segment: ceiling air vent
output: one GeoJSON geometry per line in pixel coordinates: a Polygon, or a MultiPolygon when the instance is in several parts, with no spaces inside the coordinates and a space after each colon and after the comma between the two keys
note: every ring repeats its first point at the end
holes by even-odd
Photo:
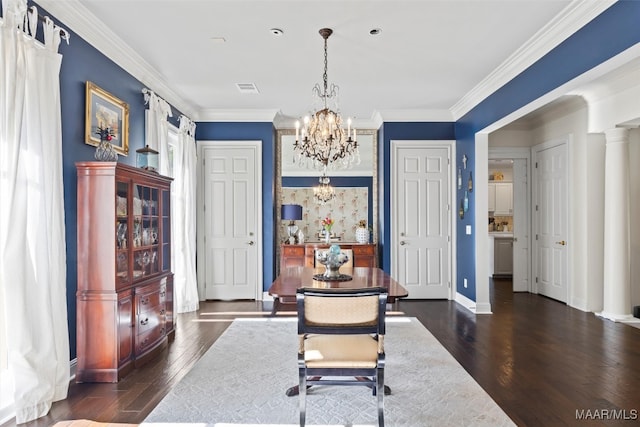
{"type": "Polygon", "coordinates": [[[259,92],[255,84],[251,83],[237,83],[236,85],[240,93],[245,94],[258,94],[259,92]]]}

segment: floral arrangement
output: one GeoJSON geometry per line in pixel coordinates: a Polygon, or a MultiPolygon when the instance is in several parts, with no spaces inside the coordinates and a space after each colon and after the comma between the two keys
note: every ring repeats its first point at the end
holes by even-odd
{"type": "Polygon", "coordinates": [[[330,217],[324,217],[326,218],[322,219],[321,223],[324,229],[328,232],[330,232],[333,225],[335,221],[330,217]]]}

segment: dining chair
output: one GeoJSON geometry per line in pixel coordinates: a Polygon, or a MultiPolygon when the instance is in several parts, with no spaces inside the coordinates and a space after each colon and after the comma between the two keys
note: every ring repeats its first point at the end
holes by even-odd
{"type": "Polygon", "coordinates": [[[298,353],[299,385],[299,404],[300,426],[305,426],[307,390],[313,386],[330,385],[358,385],[370,387],[377,398],[378,426],[384,427],[384,378],[385,356],[384,345],[386,304],[388,294],[385,288],[348,289],[342,288],[302,288],[297,290],[296,296],[299,344],[298,353]]]}

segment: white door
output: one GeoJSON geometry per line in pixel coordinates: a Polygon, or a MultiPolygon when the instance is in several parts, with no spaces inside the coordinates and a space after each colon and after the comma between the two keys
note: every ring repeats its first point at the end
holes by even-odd
{"type": "Polygon", "coordinates": [[[452,225],[451,212],[451,168],[452,144],[448,141],[423,141],[417,142],[393,141],[392,176],[392,224],[391,236],[392,276],[407,289],[411,299],[451,299],[451,242],[452,225]]]}
{"type": "Polygon", "coordinates": [[[513,166],[513,275],[513,292],[525,292],[529,291],[529,261],[530,257],[529,248],[529,233],[528,206],[527,159],[514,159],[513,166]]]}
{"type": "Polygon", "coordinates": [[[536,280],[539,293],[549,297],[566,303],[568,287],[567,283],[568,277],[567,271],[568,267],[567,239],[568,227],[568,144],[566,140],[542,144],[534,147],[535,183],[534,205],[536,232],[535,252],[536,260],[536,280]]]}
{"type": "Polygon", "coordinates": [[[240,142],[236,144],[212,142],[202,146],[203,220],[204,260],[199,265],[205,269],[205,298],[226,300],[241,299],[256,299],[262,287],[260,278],[261,250],[261,204],[260,200],[261,176],[260,170],[261,156],[259,143],[247,142],[240,142]]]}

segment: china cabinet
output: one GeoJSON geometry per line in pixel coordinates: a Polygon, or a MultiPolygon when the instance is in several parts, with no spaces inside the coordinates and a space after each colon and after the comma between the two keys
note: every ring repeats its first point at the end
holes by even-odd
{"type": "Polygon", "coordinates": [[[76,378],[77,382],[116,382],[134,368],[141,365],[161,351],[174,336],[173,275],[171,271],[170,212],[170,191],[171,179],[153,172],[113,162],[80,162],[76,164],[77,172],[77,369],[76,378]]]}

